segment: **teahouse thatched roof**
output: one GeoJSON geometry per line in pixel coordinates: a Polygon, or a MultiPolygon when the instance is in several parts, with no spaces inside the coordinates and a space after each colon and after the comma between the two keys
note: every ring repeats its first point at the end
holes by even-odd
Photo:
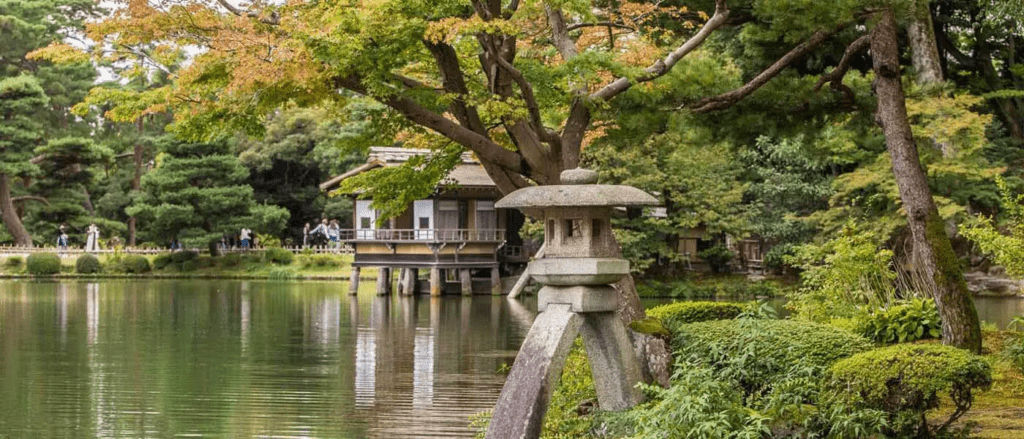
{"type": "MultiPolygon", "coordinates": [[[[324,191],[333,189],[346,179],[379,167],[400,166],[414,156],[429,155],[433,151],[425,149],[411,149],[396,147],[371,147],[367,163],[328,180],[320,184],[319,188],[324,191]]],[[[462,163],[457,165],[449,174],[447,179],[441,183],[452,183],[464,188],[496,188],[496,184],[491,179],[477,159],[469,153],[463,153],[462,158],[462,163]]]]}

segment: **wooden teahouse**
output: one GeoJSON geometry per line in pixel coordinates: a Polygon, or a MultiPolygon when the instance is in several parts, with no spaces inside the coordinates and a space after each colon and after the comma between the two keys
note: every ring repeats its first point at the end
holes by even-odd
{"type": "MultiPolygon", "coordinates": [[[[378,294],[389,294],[394,270],[400,269],[398,287],[400,293],[410,295],[419,292],[419,270],[429,270],[429,290],[431,295],[439,295],[447,291],[459,291],[463,294],[472,294],[474,278],[488,282],[492,295],[501,293],[500,271],[525,264],[527,260],[518,231],[523,223],[523,215],[514,209],[495,209],[494,204],[502,195],[479,162],[467,153],[429,198],[415,201],[399,216],[388,220],[382,225],[378,224],[378,212],[372,208],[372,199],[358,199],[358,194],[350,194],[354,201],[353,229],[341,231],[341,240],[354,248],[351,294],[357,290],[360,268],[375,267],[379,269],[378,294]]],[[[400,166],[414,156],[429,154],[429,150],[388,147],[372,147],[366,164],[321,184],[321,190],[329,190],[348,178],[381,167],[400,166]]]]}

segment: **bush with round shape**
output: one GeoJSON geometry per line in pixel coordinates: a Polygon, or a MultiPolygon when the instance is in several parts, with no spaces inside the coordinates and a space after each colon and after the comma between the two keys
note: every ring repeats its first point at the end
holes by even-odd
{"type": "Polygon", "coordinates": [[[270,247],[265,252],[265,257],[271,262],[280,265],[287,265],[292,263],[294,256],[292,252],[283,248],[277,247],[270,247]]]}
{"type": "Polygon", "coordinates": [[[173,255],[169,253],[163,253],[158,255],[154,258],[152,262],[153,268],[158,270],[163,269],[173,262],[171,256],[173,255]]]}
{"type": "Polygon", "coordinates": [[[171,253],[170,258],[171,262],[177,263],[181,263],[187,261],[196,259],[199,255],[194,251],[186,250],[171,253]]]}
{"type": "Polygon", "coordinates": [[[185,272],[192,272],[196,271],[197,267],[197,262],[194,260],[186,260],[180,264],[180,271],[185,272]]]}
{"type": "Polygon", "coordinates": [[[933,433],[941,437],[947,433],[950,426],[971,407],[974,389],[987,390],[991,385],[991,367],[984,359],[965,350],[938,344],[901,344],[861,353],[837,362],[830,367],[824,384],[826,393],[833,404],[850,409],[866,409],[882,411],[888,415],[887,437],[934,437],[933,433]],[[954,407],[950,417],[933,430],[927,421],[926,412],[938,408],[943,396],[948,396],[954,407]]]}
{"type": "Polygon", "coordinates": [[[83,274],[91,274],[98,273],[101,269],[101,265],[97,257],[88,253],[84,253],[76,259],[75,268],[76,273],[83,274]]]}
{"type": "Polygon", "coordinates": [[[30,254],[26,261],[26,266],[27,272],[33,275],[51,275],[60,273],[61,269],[61,259],[56,253],[48,252],[38,252],[30,254]]]}
{"type": "Polygon", "coordinates": [[[18,255],[14,255],[6,258],[4,262],[4,265],[11,268],[15,268],[20,267],[23,261],[22,257],[18,255]]]}
{"type": "Polygon", "coordinates": [[[724,320],[733,319],[740,315],[743,311],[745,304],[732,302],[720,302],[698,301],[696,302],[678,302],[661,305],[646,310],[647,316],[659,318],[668,326],[676,326],[682,324],[714,320],[724,320]]]}
{"type": "Polygon", "coordinates": [[[872,348],[872,344],[862,337],[827,325],[803,321],[758,319],[745,319],[709,321],[669,326],[673,333],[672,345],[678,357],[686,361],[694,361],[706,364],[715,369],[725,378],[737,382],[748,395],[768,393],[775,384],[795,369],[818,369],[826,367],[838,360],[872,348]]]}
{"type": "Polygon", "coordinates": [[[145,257],[141,255],[130,254],[125,256],[121,262],[122,269],[125,273],[134,274],[141,274],[151,272],[151,266],[149,260],[145,257]]]}

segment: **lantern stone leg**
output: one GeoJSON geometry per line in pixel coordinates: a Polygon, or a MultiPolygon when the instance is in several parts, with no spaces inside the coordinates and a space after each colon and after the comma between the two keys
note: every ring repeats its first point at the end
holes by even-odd
{"type": "Polygon", "coordinates": [[[572,312],[567,304],[553,305],[537,316],[518,354],[495,407],[485,439],[528,438],[539,437],[552,392],[560,377],[565,360],[583,321],[579,314],[572,312]]]}

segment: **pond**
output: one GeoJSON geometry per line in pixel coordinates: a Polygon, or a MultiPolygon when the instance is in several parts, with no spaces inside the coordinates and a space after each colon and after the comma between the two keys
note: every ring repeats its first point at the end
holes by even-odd
{"type": "MultiPolygon", "coordinates": [[[[0,281],[0,438],[156,437],[469,438],[476,433],[469,425],[471,416],[494,406],[505,378],[498,371],[510,365],[535,316],[536,300],[530,297],[521,302],[490,296],[429,298],[375,297],[373,282],[366,282],[358,297],[347,296],[347,283],[184,280],[149,280],[82,282],[0,281]]],[[[981,318],[1004,327],[1013,316],[1024,314],[1024,298],[976,298],[981,318]]]]}
{"type": "Polygon", "coordinates": [[[356,297],[347,296],[347,284],[336,282],[293,282],[153,280],[147,281],[57,282],[0,281],[0,429],[3,438],[82,437],[265,437],[400,438],[471,437],[470,416],[494,406],[505,377],[496,371],[511,363],[535,316],[535,308],[498,297],[378,298],[369,289],[356,297]]]}

